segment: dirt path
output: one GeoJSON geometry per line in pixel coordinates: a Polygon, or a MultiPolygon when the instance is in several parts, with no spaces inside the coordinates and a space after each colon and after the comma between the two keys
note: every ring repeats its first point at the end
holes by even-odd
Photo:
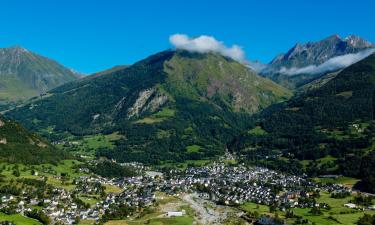
{"type": "Polygon", "coordinates": [[[196,218],[198,223],[207,225],[212,224],[221,224],[227,217],[228,212],[232,210],[228,207],[223,206],[219,206],[209,201],[205,200],[201,198],[195,193],[191,194],[187,194],[183,196],[183,200],[189,204],[192,209],[194,209],[199,216],[200,217],[196,218]]]}

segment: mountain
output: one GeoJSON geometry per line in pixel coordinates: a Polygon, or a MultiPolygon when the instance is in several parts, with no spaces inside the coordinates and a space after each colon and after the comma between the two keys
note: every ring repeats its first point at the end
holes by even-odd
{"type": "Polygon", "coordinates": [[[110,153],[108,148],[104,154],[109,157],[123,160],[134,160],[158,162],[160,160],[181,160],[213,156],[225,149],[225,142],[237,134],[250,123],[250,115],[274,103],[285,100],[291,96],[290,91],[265,78],[261,77],[245,66],[235,61],[217,54],[202,54],[179,51],[166,51],[159,53],[128,67],[112,70],[105,74],[93,76],[63,85],[49,92],[48,96],[30,103],[7,113],[8,116],[20,121],[27,127],[39,131],[51,127],[58,133],[67,131],[72,134],[77,135],[93,134],[101,132],[108,133],[119,131],[123,136],[123,140],[118,142],[118,148],[110,153]],[[193,150],[187,146],[193,146],[193,150]]]}
{"type": "Polygon", "coordinates": [[[56,163],[62,159],[63,159],[67,156],[63,152],[54,148],[48,141],[41,138],[39,136],[28,131],[16,122],[0,117],[0,162],[22,163],[29,164],[52,163],[56,163]]]}
{"type": "MultiPolygon", "coordinates": [[[[314,176],[321,174],[340,174],[362,178],[364,187],[368,190],[375,192],[375,184],[375,157],[369,157],[375,154],[373,143],[375,139],[375,53],[368,57],[348,67],[337,74],[331,74],[331,78],[295,96],[285,103],[275,105],[263,111],[258,122],[257,133],[263,134],[257,136],[250,132],[244,134],[232,143],[232,149],[241,152],[251,158],[258,154],[282,155],[286,158],[304,160],[305,168],[300,170],[314,176]]],[[[280,165],[285,162],[278,161],[280,165]]]]}
{"type": "Polygon", "coordinates": [[[123,65],[117,65],[119,66],[115,66],[111,68],[107,69],[103,71],[97,72],[89,76],[84,77],[89,79],[93,78],[97,77],[103,75],[104,75],[118,71],[122,70],[128,67],[129,66],[123,65]]]}
{"type": "Polygon", "coordinates": [[[309,42],[305,44],[297,44],[285,54],[281,54],[273,59],[261,73],[265,76],[285,86],[292,88],[301,86],[319,77],[328,72],[332,72],[347,66],[345,62],[349,60],[349,64],[355,57],[355,59],[369,55],[372,52],[363,52],[364,56],[354,56],[348,55],[358,53],[375,47],[375,45],[357,36],[353,35],[347,37],[343,39],[337,35],[333,35],[323,40],[316,42],[309,42]],[[335,57],[343,56],[347,55],[347,58],[338,58],[335,61],[335,57]]]}
{"type": "Polygon", "coordinates": [[[339,71],[328,73],[323,76],[316,79],[302,86],[295,90],[296,94],[305,93],[303,92],[311,91],[315,89],[317,89],[321,87],[329,81],[337,76],[341,71],[340,69],[339,71]]]}
{"type": "Polygon", "coordinates": [[[49,90],[62,84],[78,79],[80,75],[52,60],[34,53],[28,50],[18,46],[7,48],[0,48],[0,100],[4,100],[13,101],[21,99],[25,99],[44,93],[49,90]]]}

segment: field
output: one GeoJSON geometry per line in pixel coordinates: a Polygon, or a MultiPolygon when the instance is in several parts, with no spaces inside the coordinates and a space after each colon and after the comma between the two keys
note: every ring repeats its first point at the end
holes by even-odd
{"type": "Polygon", "coordinates": [[[156,225],[189,225],[193,224],[193,219],[190,217],[182,216],[184,217],[165,218],[151,218],[150,220],[146,221],[128,221],[124,220],[120,221],[110,221],[104,225],[141,225],[145,224],[156,225]]]}
{"type": "Polygon", "coordinates": [[[136,121],[135,123],[146,124],[151,124],[161,122],[167,119],[175,116],[175,110],[167,108],[163,108],[162,110],[148,117],[146,117],[142,119],[136,121]]]}
{"type": "Polygon", "coordinates": [[[344,185],[348,187],[352,187],[360,180],[355,178],[342,176],[340,176],[336,178],[314,178],[314,181],[323,183],[328,184],[340,184],[344,185]]]}
{"type": "Polygon", "coordinates": [[[80,162],[75,160],[63,160],[60,164],[56,165],[49,164],[45,164],[30,166],[19,164],[17,165],[20,172],[20,176],[16,177],[13,173],[14,164],[0,163],[0,167],[5,168],[1,173],[5,178],[6,181],[11,179],[24,178],[37,179],[41,176],[47,177],[47,183],[57,187],[63,188],[67,190],[72,190],[75,186],[71,184],[70,179],[76,177],[84,175],[84,174],[76,172],[73,168],[74,165],[80,164],[80,162]],[[58,178],[62,173],[67,174],[68,180],[64,182],[58,178]],[[32,170],[38,172],[38,176],[32,175],[32,170]]]}
{"type": "Polygon", "coordinates": [[[196,153],[200,151],[201,147],[202,146],[196,145],[191,145],[186,147],[187,151],[187,152],[192,153],[196,153]]]}
{"type": "Polygon", "coordinates": [[[211,160],[202,159],[200,160],[187,160],[181,163],[164,162],[161,166],[162,167],[172,167],[177,168],[182,170],[186,169],[189,165],[196,166],[202,166],[210,164],[211,160]]]}
{"type": "Polygon", "coordinates": [[[104,187],[105,185],[105,191],[108,193],[119,193],[123,191],[122,189],[116,186],[110,185],[105,184],[104,187]]]}
{"type": "Polygon", "coordinates": [[[106,135],[100,134],[93,135],[89,135],[82,137],[74,137],[72,136],[65,139],[65,141],[69,143],[69,147],[66,147],[65,144],[61,144],[57,145],[57,147],[66,149],[77,154],[92,156],[94,155],[96,150],[100,148],[106,148],[110,149],[114,148],[114,144],[113,142],[122,138],[122,137],[123,136],[116,132],[111,134],[106,135]]]}
{"type": "Polygon", "coordinates": [[[0,222],[9,221],[14,223],[17,225],[40,225],[42,224],[33,219],[25,217],[19,214],[9,215],[5,214],[0,212],[0,222]]]}
{"type": "Polygon", "coordinates": [[[176,217],[174,218],[162,218],[152,219],[149,224],[154,225],[189,225],[193,224],[193,219],[190,217],[176,217]]]}
{"type": "MultiPolygon", "coordinates": [[[[323,174],[339,174],[339,168],[337,160],[339,160],[338,159],[330,155],[328,155],[324,157],[316,160],[317,161],[309,160],[303,160],[299,161],[305,169],[310,169],[308,168],[312,165],[315,165],[317,169],[318,168],[324,168],[325,173],[320,173],[323,174]]],[[[322,144],[321,148],[323,149],[324,147],[322,144]]]]}
{"type": "Polygon", "coordinates": [[[107,225],[130,225],[124,220],[117,220],[115,221],[110,221],[104,224],[107,225]]]}
{"type": "Polygon", "coordinates": [[[249,134],[261,136],[266,134],[268,133],[259,126],[256,126],[256,127],[248,131],[249,134]]]}
{"type": "Polygon", "coordinates": [[[98,196],[80,196],[79,198],[84,202],[90,205],[91,206],[92,206],[99,202],[98,198],[97,200],[98,196]]]}
{"type": "MultiPolygon", "coordinates": [[[[323,214],[321,215],[314,215],[310,213],[310,209],[304,208],[291,208],[294,214],[310,221],[316,224],[323,225],[333,225],[337,224],[348,225],[355,224],[357,220],[361,217],[366,213],[371,215],[375,214],[375,211],[362,211],[348,208],[343,205],[347,203],[352,199],[352,197],[348,197],[341,199],[335,199],[330,197],[329,193],[323,192],[317,200],[318,203],[326,203],[332,208],[329,210],[322,210],[323,214]]],[[[258,212],[261,216],[261,214],[265,214],[272,215],[269,211],[269,207],[264,205],[258,205],[254,203],[244,203],[241,207],[244,211],[253,212],[258,212]]],[[[285,218],[285,212],[278,211],[278,215],[283,218],[285,218]]],[[[295,219],[287,219],[288,224],[291,224],[295,222],[295,219]]]]}
{"type": "MultiPolygon", "coordinates": [[[[87,175],[83,173],[78,172],[74,167],[82,163],[76,160],[64,160],[57,165],[47,164],[36,165],[32,166],[28,166],[21,164],[17,164],[18,167],[20,172],[20,176],[16,177],[13,173],[14,168],[16,164],[0,163],[0,168],[3,168],[1,175],[3,175],[6,182],[7,181],[12,179],[23,178],[38,179],[42,176],[47,177],[47,184],[50,184],[56,187],[63,188],[67,190],[71,190],[76,186],[72,184],[72,179],[76,177],[87,175]],[[66,174],[66,179],[64,183],[60,178],[61,174],[66,174]],[[32,170],[38,172],[38,176],[32,175],[32,170]]],[[[108,193],[112,192],[116,193],[121,192],[121,189],[115,186],[109,185],[105,185],[107,194],[108,193]]]]}
{"type": "Polygon", "coordinates": [[[157,207],[154,207],[147,209],[138,216],[136,217],[125,220],[119,220],[109,221],[104,225],[141,225],[145,224],[158,225],[189,225],[193,224],[193,210],[187,205],[183,201],[176,197],[170,196],[160,192],[156,193],[157,207]],[[168,218],[163,215],[168,211],[178,211],[182,210],[182,209],[186,211],[186,215],[179,217],[174,217],[168,218]]]}
{"type": "Polygon", "coordinates": [[[260,214],[269,214],[269,207],[265,205],[262,205],[250,202],[246,202],[248,203],[244,203],[241,207],[244,211],[253,212],[258,212],[260,214]]]}
{"type": "Polygon", "coordinates": [[[91,220],[81,220],[78,225],[92,225],[95,223],[91,220]]]}

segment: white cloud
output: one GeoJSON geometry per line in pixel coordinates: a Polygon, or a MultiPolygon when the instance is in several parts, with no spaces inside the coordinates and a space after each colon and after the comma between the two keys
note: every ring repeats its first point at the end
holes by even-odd
{"type": "Polygon", "coordinates": [[[245,54],[241,47],[234,45],[230,47],[225,46],[223,42],[216,40],[214,37],[210,36],[203,35],[196,38],[191,38],[184,34],[173,34],[169,39],[171,44],[175,46],[177,49],[181,49],[186,50],[191,52],[206,53],[211,52],[218,53],[222,55],[233,59],[242,63],[246,62],[245,58],[245,54]]]}
{"type": "Polygon", "coordinates": [[[293,67],[288,69],[284,67],[279,71],[280,73],[288,75],[305,74],[318,74],[326,72],[333,71],[347,67],[367,57],[373,53],[375,52],[375,48],[371,48],[373,49],[369,49],[353,54],[348,54],[340,56],[334,57],[319,65],[312,65],[305,67],[301,68],[297,68],[293,67]]]}

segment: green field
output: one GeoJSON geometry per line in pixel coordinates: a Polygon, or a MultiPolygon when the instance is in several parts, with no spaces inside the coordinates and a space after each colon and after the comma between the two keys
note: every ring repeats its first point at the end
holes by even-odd
{"type": "Polygon", "coordinates": [[[247,132],[250,134],[255,135],[261,136],[262,135],[264,135],[268,133],[259,126],[257,126],[247,132]]]}
{"type": "Polygon", "coordinates": [[[17,225],[41,225],[41,223],[34,219],[28,218],[23,216],[19,214],[8,215],[0,212],[0,222],[9,221],[14,223],[17,225]]]}
{"type": "Polygon", "coordinates": [[[78,225],[91,225],[95,224],[95,222],[91,220],[81,220],[78,225]]]}
{"type": "Polygon", "coordinates": [[[82,163],[76,160],[75,160],[64,160],[57,165],[47,164],[36,165],[32,166],[28,166],[21,164],[17,164],[21,175],[17,177],[12,174],[15,164],[0,163],[0,167],[5,168],[1,174],[5,176],[5,180],[8,180],[20,178],[39,179],[41,175],[47,177],[47,183],[57,187],[63,188],[67,190],[71,190],[75,187],[71,183],[72,178],[84,175],[83,173],[79,173],[75,171],[74,166],[82,163]],[[67,174],[68,180],[64,183],[58,178],[62,173],[67,174]],[[38,172],[38,177],[31,174],[32,169],[33,170],[38,172]],[[43,172],[44,170],[48,170],[48,172],[43,172]]]}
{"type": "Polygon", "coordinates": [[[146,224],[155,225],[192,225],[193,223],[193,218],[186,216],[182,216],[184,217],[164,218],[152,218],[148,220],[130,221],[126,220],[112,221],[107,222],[105,225],[142,225],[146,224]]]}
{"type": "Polygon", "coordinates": [[[154,117],[159,118],[164,118],[173,117],[175,115],[175,111],[174,109],[164,108],[163,109],[155,114],[154,113],[154,117]]]}
{"type": "Polygon", "coordinates": [[[244,211],[251,212],[257,212],[261,215],[262,214],[269,214],[269,207],[265,205],[262,205],[250,202],[246,202],[248,203],[244,203],[241,207],[244,211]]]}
{"type": "Polygon", "coordinates": [[[191,217],[187,217],[183,216],[185,217],[166,218],[161,218],[151,219],[149,222],[150,225],[189,225],[193,224],[193,220],[191,217]]]}
{"type": "Polygon", "coordinates": [[[105,192],[108,193],[120,193],[124,190],[122,189],[121,188],[117,186],[109,185],[105,184],[104,186],[105,188],[105,192]]]}
{"type": "Polygon", "coordinates": [[[103,134],[89,135],[82,137],[75,137],[71,136],[65,139],[65,141],[69,143],[69,147],[65,146],[65,144],[60,144],[56,146],[61,149],[65,149],[69,150],[74,153],[89,156],[93,156],[98,148],[105,148],[112,149],[116,146],[114,146],[114,141],[121,139],[123,136],[117,132],[114,133],[106,135],[103,134]]]}
{"type": "MultiPolygon", "coordinates": [[[[350,209],[343,205],[347,203],[354,197],[348,197],[340,199],[331,198],[329,193],[325,192],[322,192],[320,197],[317,200],[318,203],[326,203],[332,208],[329,210],[322,209],[323,215],[312,215],[309,208],[293,208],[291,209],[295,215],[297,215],[314,223],[321,225],[333,225],[337,224],[348,225],[355,224],[357,220],[361,217],[366,213],[371,215],[375,214],[375,211],[362,211],[358,210],[350,209]]],[[[251,212],[258,212],[260,216],[262,214],[273,215],[269,211],[269,207],[264,205],[258,205],[254,203],[244,203],[241,207],[244,211],[251,212]]],[[[278,211],[278,215],[283,218],[285,218],[285,212],[278,211]]],[[[295,222],[295,219],[287,219],[288,224],[291,224],[295,222]]]]}
{"type": "Polygon", "coordinates": [[[187,160],[181,163],[177,163],[167,162],[162,163],[161,167],[172,167],[183,170],[187,168],[189,165],[196,166],[202,166],[210,164],[213,161],[206,159],[203,159],[199,160],[187,160]]]}
{"type": "MultiPolygon", "coordinates": [[[[75,160],[63,160],[57,165],[47,164],[43,164],[39,165],[29,166],[21,164],[17,164],[20,172],[20,177],[13,176],[13,169],[16,164],[0,163],[0,168],[5,168],[1,173],[4,177],[5,181],[8,181],[12,179],[23,178],[38,179],[42,176],[47,177],[47,184],[50,184],[56,187],[63,188],[69,191],[74,189],[75,185],[72,184],[72,179],[76,177],[88,175],[84,173],[77,172],[74,166],[82,164],[82,162],[75,160]],[[62,180],[58,178],[62,173],[67,174],[67,178],[66,182],[62,182],[62,180]],[[32,169],[33,170],[38,172],[38,177],[31,174],[32,169]],[[49,172],[42,172],[47,169],[49,172]]],[[[116,186],[109,185],[105,185],[107,193],[118,193],[122,191],[122,189],[116,186]]]]}
{"type": "Polygon", "coordinates": [[[201,147],[202,146],[196,145],[189,145],[191,146],[187,146],[186,149],[188,153],[196,153],[200,151],[201,147]]]}
{"type": "Polygon", "coordinates": [[[189,225],[193,224],[194,211],[190,207],[184,203],[179,198],[172,196],[166,194],[162,192],[156,192],[156,202],[157,207],[154,207],[146,213],[142,213],[138,216],[130,219],[124,220],[115,220],[107,222],[105,225],[141,225],[145,224],[162,225],[189,225]],[[174,210],[185,210],[186,215],[179,217],[173,217],[169,218],[163,216],[164,213],[161,209],[165,206],[172,206],[178,207],[174,210]]]}
{"type": "Polygon", "coordinates": [[[346,186],[351,187],[361,180],[354,178],[350,177],[340,176],[341,177],[333,178],[314,178],[315,183],[316,182],[320,182],[326,184],[341,184],[346,186]]]}
{"type": "Polygon", "coordinates": [[[98,197],[99,196],[80,196],[79,198],[85,203],[90,204],[88,205],[92,206],[99,202],[98,197]]]}
{"type": "Polygon", "coordinates": [[[146,117],[142,119],[135,121],[136,124],[150,124],[162,122],[167,119],[175,116],[175,110],[167,108],[163,108],[162,110],[148,117],[146,117]]]}

